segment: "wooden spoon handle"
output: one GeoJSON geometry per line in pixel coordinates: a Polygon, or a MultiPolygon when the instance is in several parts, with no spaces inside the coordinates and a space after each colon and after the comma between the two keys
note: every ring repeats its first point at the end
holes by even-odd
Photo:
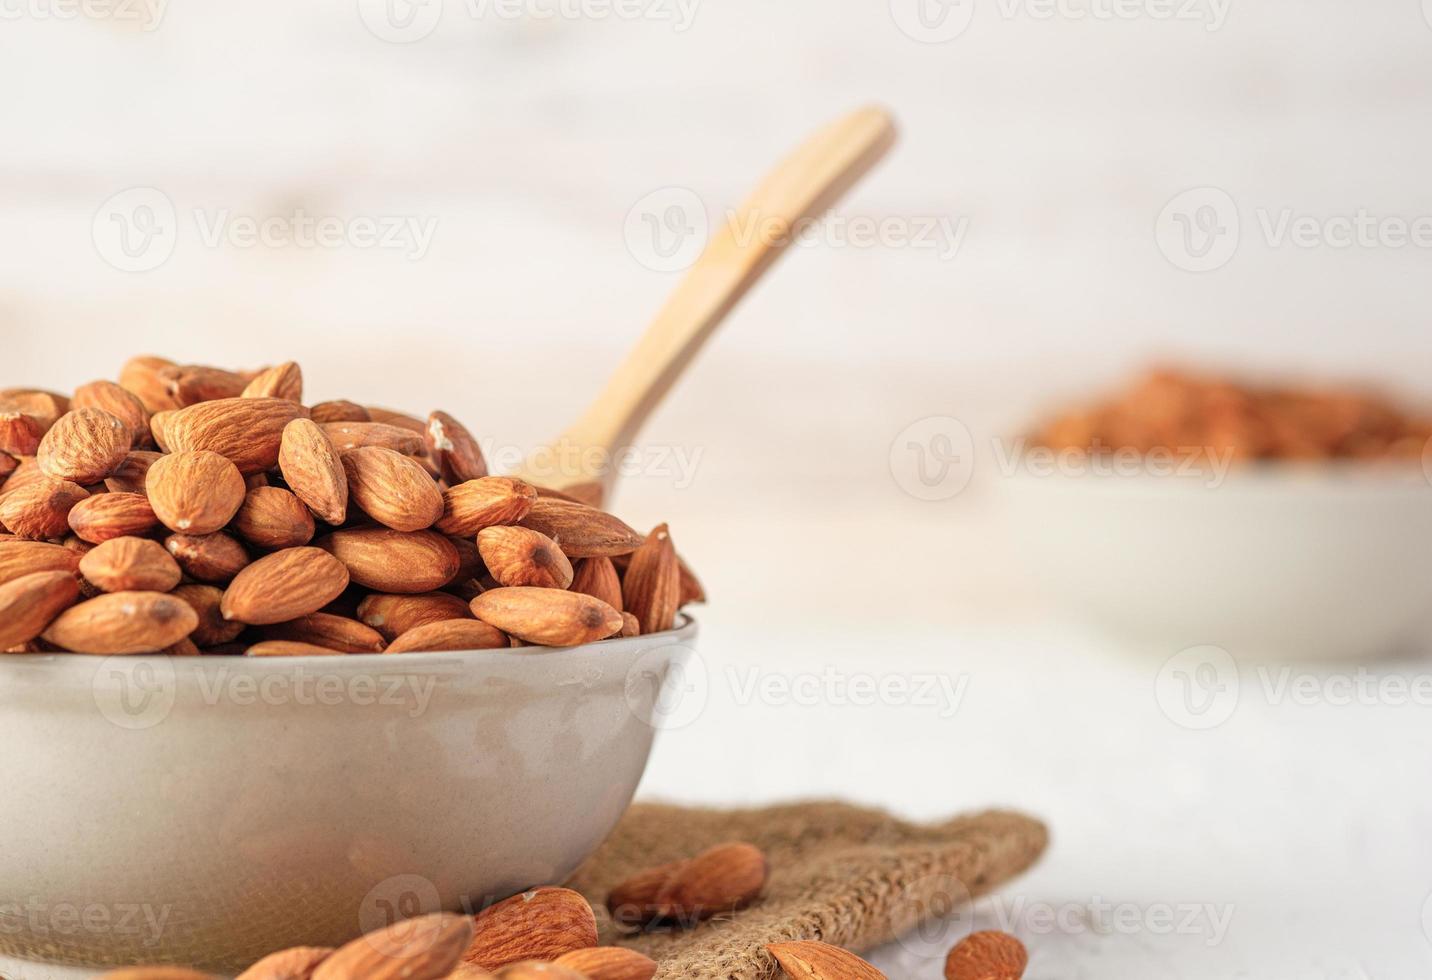
{"type": "Polygon", "coordinates": [[[702,254],[640,340],[589,408],[565,436],[567,443],[611,451],[628,446],[655,407],[724,318],[789,244],[798,225],[821,215],[882,158],[895,141],[894,122],[883,110],[871,107],[852,112],[819,131],[769,174],[731,220],[720,223],[702,254]]]}

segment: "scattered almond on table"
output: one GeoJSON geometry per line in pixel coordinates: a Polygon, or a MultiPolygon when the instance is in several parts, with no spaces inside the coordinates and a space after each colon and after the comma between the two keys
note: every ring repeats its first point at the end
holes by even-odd
{"type": "Polygon", "coordinates": [[[302,372],[293,361],[255,372],[235,372],[144,356],[127,362],[116,381],[90,381],[70,395],[25,388],[0,389],[0,652],[30,652],[296,655],[498,649],[523,645],[559,647],[670,630],[684,605],[705,600],[700,584],[676,554],[665,523],[645,536],[611,514],[559,492],[489,473],[478,441],[455,417],[439,410],[422,419],[341,399],[304,406],[302,372]]]}

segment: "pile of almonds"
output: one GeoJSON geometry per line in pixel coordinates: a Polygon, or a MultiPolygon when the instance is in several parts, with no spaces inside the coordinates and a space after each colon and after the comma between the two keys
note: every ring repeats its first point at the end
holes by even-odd
{"type": "MultiPolygon", "coordinates": [[[[641,953],[621,947],[598,946],[596,917],[580,893],[560,887],[543,887],[501,901],[474,916],[439,913],[403,920],[360,937],[340,948],[300,947],[274,952],[242,972],[236,980],[613,980],[653,980],[658,964],[641,953]]],[[[761,850],[745,842],[718,846],[690,859],[645,870],[611,890],[606,903],[617,922],[643,928],[661,924],[684,927],[746,907],[759,899],[768,875],[768,862],[761,850]]],[[[945,967],[946,980],[1022,980],[1028,955],[1017,938],[1000,932],[978,932],[964,938],[950,951],[945,967]]],[[[884,980],[884,974],[851,952],[814,939],[769,944],[765,949],[792,980],[884,980]]],[[[179,967],[136,967],[109,972],[100,980],[216,980],[207,974],[179,967]]]]}
{"type": "Polygon", "coordinates": [[[1410,415],[1379,395],[1344,389],[1250,385],[1227,378],[1163,369],[1153,371],[1123,391],[1093,406],[1064,414],[1045,425],[1036,438],[1043,447],[1097,454],[1131,450],[1145,455],[1157,449],[1182,454],[1228,454],[1237,459],[1321,460],[1326,459],[1418,459],[1432,438],[1432,418],[1410,415]]]}
{"type": "Polygon", "coordinates": [[[248,374],[139,356],[126,363],[117,381],[93,381],[68,396],[35,389],[0,389],[0,652],[36,652],[284,655],[474,650],[526,645],[567,646],[670,630],[682,605],[705,599],[700,585],[677,555],[665,524],[645,535],[572,495],[489,473],[478,442],[456,419],[441,411],[422,419],[342,400],[303,405],[302,371],[292,362],[248,374]]]}

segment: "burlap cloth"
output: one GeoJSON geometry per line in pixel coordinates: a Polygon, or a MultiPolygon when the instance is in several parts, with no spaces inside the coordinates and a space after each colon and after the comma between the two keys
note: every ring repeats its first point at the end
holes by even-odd
{"type": "Polygon", "coordinates": [[[650,804],[634,805],[610,838],[569,883],[596,908],[602,943],[635,947],[660,962],[657,980],[771,980],[782,975],[763,945],[792,939],[819,939],[857,951],[866,951],[931,920],[960,910],[951,906],[983,894],[1032,865],[1047,845],[1047,831],[1040,822],[1013,812],[989,812],[931,825],[908,824],[879,811],[833,802],[817,802],[750,810],[714,811],[650,804]],[[690,857],[713,845],[735,840],[748,841],[765,850],[772,868],[764,898],[752,907],[686,931],[670,930],[632,934],[611,922],[604,905],[610,887],[653,865],[690,857]]]}

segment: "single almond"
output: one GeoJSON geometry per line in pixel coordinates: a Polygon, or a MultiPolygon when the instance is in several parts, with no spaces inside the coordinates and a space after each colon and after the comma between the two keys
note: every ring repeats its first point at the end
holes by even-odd
{"type": "Polygon", "coordinates": [[[467,916],[448,913],[437,913],[399,921],[354,940],[327,957],[313,972],[313,980],[437,980],[446,976],[460,961],[474,934],[473,919],[467,916]]]}
{"type": "Polygon", "coordinates": [[[959,941],[947,956],[944,974],[947,980],[1021,980],[1028,965],[1027,950],[1019,939],[1007,933],[996,931],[982,931],[973,933],[959,941]]]}
{"type": "Polygon", "coordinates": [[[379,632],[357,620],[325,612],[316,612],[290,621],[266,626],[261,631],[265,639],[307,643],[348,653],[382,653],[387,642],[379,632]]]}
{"type": "Polygon", "coordinates": [[[153,510],[163,524],[174,531],[194,535],[210,534],[225,527],[243,504],[247,492],[240,470],[225,455],[209,450],[192,450],[172,453],[154,462],[146,473],[146,491],[153,510]]]}
{"type": "Polygon", "coordinates": [[[632,613],[623,611],[622,613],[623,625],[619,635],[624,638],[629,638],[641,635],[640,624],[636,617],[632,613]]]}
{"type": "Polygon", "coordinates": [[[192,608],[181,599],[159,592],[132,591],[110,593],[86,600],[60,614],[41,635],[47,641],[72,652],[94,654],[132,654],[157,652],[175,644],[189,635],[197,625],[197,617],[192,608]]]}
{"type": "Polygon", "coordinates": [[[83,486],[99,482],[112,473],[121,463],[130,449],[130,431],[122,421],[106,411],[94,408],[73,409],[60,418],[46,433],[36,452],[37,463],[46,474],[56,479],[69,480],[83,486]]]}
{"type": "Polygon", "coordinates": [[[278,463],[290,490],[321,520],[331,525],[341,525],[346,519],[349,490],[347,479],[339,453],[319,424],[309,419],[294,419],[283,429],[278,463]]]}
{"type": "Polygon", "coordinates": [[[260,959],[237,976],[236,980],[309,980],[317,966],[335,951],[332,947],[310,947],[306,946],[281,950],[260,959]]]}
{"type": "Polygon", "coordinates": [[[166,420],[162,434],[172,452],[207,450],[226,456],[244,474],[263,472],[277,465],[283,430],[289,422],[306,414],[306,410],[296,403],[283,399],[261,397],[253,398],[234,397],[202,402],[180,410],[166,420]]]}
{"type": "Polygon", "coordinates": [[[583,594],[535,587],[503,587],[484,592],[469,603],[475,617],[527,643],[555,647],[575,646],[610,637],[622,628],[621,613],[602,601],[583,594]]]}
{"type": "Polygon", "coordinates": [[[554,541],[542,534],[529,528],[505,526],[494,526],[482,530],[477,537],[477,546],[484,563],[496,580],[503,586],[528,586],[557,589],[566,589],[573,581],[573,566],[554,541]]]}
{"type": "Polygon", "coordinates": [[[318,656],[344,656],[343,651],[304,642],[281,640],[265,640],[246,647],[245,655],[253,657],[318,656]]]}
{"type": "Polygon", "coordinates": [[[172,590],[172,594],[189,604],[198,617],[198,624],[189,638],[200,647],[210,647],[234,641],[246,629],[245,624],[224,619],[221,609],[223,591],[215,586],[194,583],[180,585],[172,590]]]}
{"type": "Polygon", "coordinates": [[[145,450],[133,450],[128,453],[115,470],[104,482],[107,490],[112,493],[145,493],[147,473],[152,464],[162,457],[162,453],[145,450]]]}
{"type": "Polygon", "coordinates": [[[123,536],[147,534],[160,524],[144,493],[109,492],[90,496],[78,502],[69,512],[67,520],[74,533],[84,541],[95,544],[123,536]]]}
{"type": "Polygon", "coordinates": [[[0,650],[8,650],[21,644],[25,644],[39,636],[57,616],[76,602],[80,593],[80,585],[75,576],[67,571],[42,571],[18,577],[0,586],[0,650]]]}
{"type": "Polygon", "coordinates": [[[121,369],[118,381],[121,386],[136,396],[150,413],[178,408],[179,404],[169,391],[166,380],[159,375],[164,369],[177,367],[174,363],[160,357],[145,355],[132,358],[121,369]]]}
{"type": "Polygon", "coordinates": [[[409,414],[378,406],[367,406],[370,416],[374,422],[386,424],[405,429],[422,437],[425,433],[425,425],[423,421],[409,414]]]}
{"type": "Polygon", "coordinates": [[[622,583],[624,607],[637,617],[643,635],[670,630],[674,624],[681,595],[679,565],[667,526],[662,524],[652,531],[642,545],[632,555],[622,583]]]}
{"type": "Polygon", "coordinates": [[[379,592],[412,594],[433,591],[448,584],[461,566],[457,549],[444,536],[432,531],[404,532],[388,528],[370,527],[337,530],[315,542],[316,546],[329,552],[345,565],[354,583],[379,592]]]}
{"type": "MultiPolygon", "coordinates": [[[[76,577],[82,554],[61,545],[18,538],[0,540],[0,586],[24,576],[40,572],[61,571],[76,577]]],[[[459,601],[464,615],[468,614],[466,603],[459,601]]]]}
{"type": "Polygon", "coordinates": [[[679,608],[694,603],[698,604],[707,602],[705,590],[701,583],[684,560],[678,553],[677,557],[680,576],[680,593],[678,602],[679,608]]]}
{"type": "Polygon", "coordinates": [[[443,479],[450,485],[455,485],[487,476],[488,468],[479,445],[468,430],[448,413],[435,411],[429,415],[425,431],[427,455],[436,464],[443,479]]]}
{"type": "Polygon", "coordinates": [[[396,594],[374,593],[363,598],[357,606],[357,615],[360,621],[376,630],[390,643],[409,631],[428,624],[458,619],[473,619],[468,603],[457,596],[444,592],[428,592],[420,594],[396,594]]]}
{"type": "Polygon", "coordinates": [[[783,943],[770,944],[765,947],[777,961],[787,976],[795,980],[887,980],[884,974],[854,954],[835,946],[817,941],[796,941],[783,943]]]}
{"type": "Polygon", "coordinates": [[[28,480],[17,488],[9,489],[0,498],[0,524],[19,537],[31,539],[53,539],[63,537],[69,530],[68,516],[71,509],[90,495],[83,488],[72,482],[41,475],[28,480]]]}
{"type": "Polygon", "coordinates": [[[75,390],[71,403],[74,408],[92,408],[102,410],[119,419],[130,434],[131,449],[148,443],[151,437],[149,420],[150,414],[138,396],[116,383],[98,379],[75,390]]]}
{"type": "Polygon", "coordinates": [[[12,388],[0,390],[0,415],[16,412],[29,416],[39,424],[41,434],[47,431],[62,416],[71,409],[69,399],[57,393],[38,389],[12,388]]]}
{"type": "Polygon", "coordinates": [[[39,421],[33,417],[20,411],[0,411],[0,450],[15,456],[34,456],[44,435],[44,430],[39,421]]]}
{"type": "Polygon", "coordinates": [[[313,405],[310,410],[312,420],[316,423],[341,422],[364,422],[371,421],[371,417],[367,409],[353,402],[345,400],[330,400],[313,405]]]}
{"type": "Polygon", "coordinates": [[[416,627],[400,635],[384,651],[390,654],[417,652],[460,651],[507,648],[509,639],[504,633],[488,624],[472,618],[465,618],[435,622],[416,627]]]}
{"type": "Polygon", "coordinates": [[[249,379],[239,373],[202,365],[171,365],[159,368],[157,374],[165,386],[167,393],[179,408],[213,400],[238,397],[249,383],[249,379]]]}
{"type": "Polygon", "coordinates": [[[425,448],[421,427],[417,433],[401,427],[375,421],[371,422],[344,422],[322,423],[321,428],[340,452],[360,448],[373,446],[390,449],[408,456],[423,455],[425,448]]]}
{"type": "Polygon", "coordinates": [[[522,525],[539,531],[556,541],[569,558],[622,555],[635,551],[643,542],[642,536],[616,517],[586,505],[556,498],[539,496],[534,502],[528,515],[521,521],[522,525]]]}
{"type": "Polygon", "coordinates": [[[443,492],[444,511],[436,527],[449,535],[473,536],[486,527],[518,524],[527,516],[537,498],[537,492],[532,486],[520,480],[506,477],[484,477],[451,486],[443,492]]]}
{"type": "Polygon", "coordinates": [[[418,531],[432,526],[443,515],[443,494],[429,474],[414,460],[393,450],[374,445],[341,452],[341,460],[346,475],[350,500],[375,520],[398,531],[418,531]]]}
{"type": "Polygon", "coordinates": [[[574,574],[570,587],[572,591],[590,595],[619,610],[624,608],[621,581],[611,560],[605,557],[598,556],[579,560],[574,567],[574,574]]]}
{"type": "Polygon", "coordinates": [[[303,379],[301,369],[297,363],[290,361],[259,372],[243,389],[240,396],[245,398],[268,397],[283,399],[297,403],[302,403],[303,379]]]}
{"type": "Polygon", "coordinates": [[[230,581],[249,564],[250,558],[243,545],[228,535],[220,532],[206,535],[180,534],[171,534],[164,541],[165,547],[187,576],[201,582],[221,583],[230,581]]]}
{"type": "Polygon", "coordinates": [[[254,561],[237,574],[225,592],[221,605],[224,618],[255,625],[285,622],[318,611],[342,593],[349,584],[349,573],[343,564],[326,551],[313,547],[297,547],[282,550],[254,561]]]}
{"type": "Polygon", "coordinates": [[[763,853],[752,844],[732,843],[714,847],[691,859],[659,865],[634,875],[613,888],[608,895],[607,906],[615,921],[624,925],[643,925],[658,921],[675,921],[689,927],[714,915],[743,908],[760,896],[768,874],[768,864],[763,853]]]}
{"type": "Polygon", "coordinates": [[[182,576],[179,566],[160,544],[152,540],[125,535],[108,540],[88,551],[80,561],[79,570],[87,580],[105,592],[168,592],[178,585],[182,576]]]}
{"type": "Polygon", "coordinates": [[[652,980],[658,964],[650,958],[634,950],[618,947],[604,946],[572,951],[556,958],[555,963],[573,970],[589,980],[652,980]]]}
{"type": "Polygon", "coordinates": [[[595,946],[597,942],[596,920],[591,907],[579,893],[565,888],[543,887],[517,895],[487,908],[474,918],[475,934],[461,960],[492,972],[508,964],[534,959],[550,960],[570,951],[595,946]]]}
{"type": "Polygon", "coordinates": [[[294,547],[307,544],[316,532],[314,520],[307,507],[291,491],[271,486],[258,486],[248,491],[232,522],[232,530],[250,544],[259,549],[272,550],[294,547]]]}

